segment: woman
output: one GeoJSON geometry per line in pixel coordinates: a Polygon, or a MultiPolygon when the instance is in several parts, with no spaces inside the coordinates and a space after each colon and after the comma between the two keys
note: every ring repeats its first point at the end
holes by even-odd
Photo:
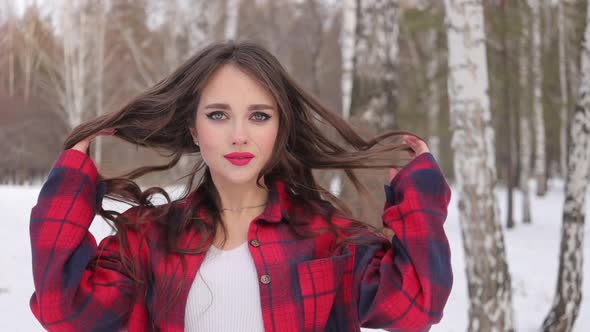
{"type": "Polygon", "coordinates": [[[452,283],[449,246],[443,228],[450,196],[449,186],[425,143],[414,135],[391,131],[366,142],[344,120],[321,105],[290,78],[274,56],[255,44],[226,42],[211,45],[181,65],[174,73],[115,113],[95,118],[74,129],[51,171],[31,215],[31,236],[35,290],[30,303],[33,313],[48,331],[261,331],[359,331],[360,327],[422,332],[440,320],[452,283]],[[360,185],[351,169],[390,167],[390,186],[386,186],[383,224],[395,233],[391,242],[360,221],[352,218],[347,207],[315,182],[311,169],[343,168],[355,185],[360,185]],[[120,178],[104,179],[86,153],[94,136],[112,134],[135,144],[171,151],[173,158],[169,165],[142,167],[120,178]],[[184,196],[172,202],[160,187],[142,191],[133,180],[147,173],[172,168],[187,152],[202,157],[190,174],[184,196]],[[88,228],[96,212],[114,223],[118,232],[97,245],[88,228]],[[103,196],[137,205],[122,214],[102,209],[103,196]],[[335,128],[347,145],[343,146],[327,138],[317,124],[317,118],[335,128]],[[154,207],[148,199],[161,192],[169,203],[154,207]],[[403,136],[403,144],[384,144],[386,137],[403,136]],[[197,171],[204,173],[195,190],[189,193],[197,171]]]}

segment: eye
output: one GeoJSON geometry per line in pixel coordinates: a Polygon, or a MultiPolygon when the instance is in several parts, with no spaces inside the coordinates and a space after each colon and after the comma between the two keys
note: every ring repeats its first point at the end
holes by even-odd
{"type": "Polygon", "coordinates": [[[270,116],[265,113],[260,112],[256,112],[252,117],[255,121],[259,121],[260,122],[265,121],[271,118],[271,116],[270,116]]]}
{"type": "Polygon", "coordinates": [[[215,120],[221,120],[225,114],[223,112],[219,111],[215,111],[205,115],[210,119],[215,120]]]}
{"type": "MultiPolygon", "coordinates": [[[[256,112],[251,117],[254,121],[261,122],[265,121],[271,118],[271,116],[265,113],[261,112],[256,112]]],[[[223,119],[226,115],[221,111],[214,111],[210,113],[205,115],[210,119],[215,120],[223,120],[223,119]]]]}

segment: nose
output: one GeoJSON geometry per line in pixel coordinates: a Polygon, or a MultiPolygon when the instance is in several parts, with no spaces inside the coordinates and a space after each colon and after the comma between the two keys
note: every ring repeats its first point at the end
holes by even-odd
{"type": "Polygon", "coordinates": [[[240,121],[236,121],[234,128],[232,139],[232,145],[241,145],[246,144],[248,140],[247,135],[246,129],[244,128],[245,124],[244,124],[240,121]]]}

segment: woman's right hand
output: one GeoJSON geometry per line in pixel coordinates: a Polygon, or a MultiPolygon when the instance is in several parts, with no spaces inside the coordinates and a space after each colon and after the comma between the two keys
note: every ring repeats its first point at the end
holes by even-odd
{"type": "MultiPolygon", "coordinates": [[[[403,135],[403,143],[407,144],[411,148],[412,152],[412,160],[421,154],[430,152],[430,151],[426,143],[422,140],[414,136],[410,135],[403,135]]],[[[389,181],[391,182],[393,179],[399,172],[402,168],[389,168],[389,181]]]]}
{"type": "Polygon", "coordinates": [[[92,135],[91,135],[75,144],[72,148],[84,153],[87,153],[88,148],[91,142],[98,136],[111,136],[115,134],[116,129],[112,128],[106,128],[92,135]]]}

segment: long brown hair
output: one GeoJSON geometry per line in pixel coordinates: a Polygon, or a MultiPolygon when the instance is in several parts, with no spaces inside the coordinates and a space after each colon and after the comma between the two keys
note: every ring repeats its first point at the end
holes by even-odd
{"type": "MultiPolygon", "coordinates": [[[[276,58],[264,48],[251,42],[230,42],[213,43],[191,57],[170,75],[134,99],[118,111],[95,118],[76,127],[63,144],[66,150],[84,138],[106,128],[116,128],[116,136],[134,144],[170,152],[171,161],[167,164],[141,167],[117,178],[100,178],[100,182],[106,185],[105,197],[151,208],[150,197],[158,192],[167,199],[167,203],[155,209],[161,218],[156,218],[164,227],[168,250],[185,254],[177,245],[178,237],[189,227],[194,227],[206,239],[214,238],[218,223],[223,227],[219,214],[220,200],[207,167],[201,158],[189,173],[185,191],[173,202],[162,188],[156,187],[143,191],[133,180],[148,173],[167,170],[175,166],[184,154],[193,154],[199,157],[199,147],[195,145],[189,130],[194,124],[197,107],[203,89],[214,72],[224,64],[235,64],[255,79],[276,99],[279,112],[279,130],[271,158],[258,175],[258,186],[262,177],[266,182],[281,178],[289,189],[298,194],[298,199],[326,218],[333,233],[338,236],[340,227],[330,221],[335,213],[352,219],[354,227],[366,229],[368,225],[352,218],[350,211],[343,202],[316,183],[312,174],[312,169],[342,169],[360,194],[366,195],[367,191],[354,174],[354,169],[400,167],[406,164],[410,158],[406,144],[385,143],[386,138],[403,134],[416,135],[402,131],[391,131],[367,140],[363,138],[341,116],[325,107],[315,98],[299,86],[288,74],[276,58]],[[203,187],[206,198],[203,202],[211,220],[208,224],[195,217],[197,206],[187,205],[180,215],[180,222],[167,223],[175,202],[185,200],[194,184],[196,173],[204,168],[204,174],[196,188],[203,187]],[[327,136],[321,125],[334,128],[344,143],[339,143],[327,136]]],[[[127,221],[116,212],[107,211],[100,207],[98,214],[114,223],[123,246],[127,245],[122,228],[127,221]]],[[[300,236],[315,236],[297,231],[296,220],[286,220],[292,230],[300,236]]],[[[206,250],[211,241],[201,241],[195,252],[206,250]]]]}

